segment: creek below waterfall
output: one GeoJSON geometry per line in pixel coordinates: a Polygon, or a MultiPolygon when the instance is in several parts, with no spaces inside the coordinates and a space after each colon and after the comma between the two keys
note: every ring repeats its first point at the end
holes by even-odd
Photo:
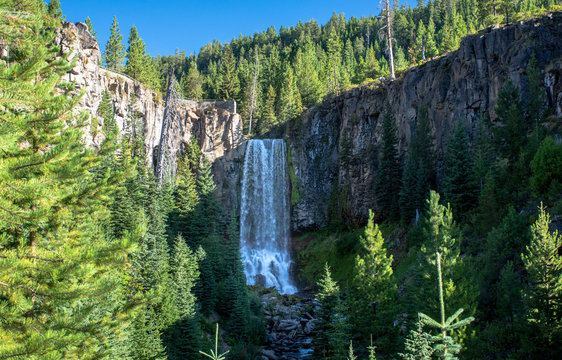
{"type": "Polygon", "coordinates": [[[312,337],[317,321],[314,316],[317,310],[317,305],[311,293],[300,292],[294,295],[284,295],[272,292],[261,295],[261,300],[264,310],[264,314],[266,321],[267,338],[266,343],[262,352],[264,360],[287,360],[312,359],[312,337]]]}

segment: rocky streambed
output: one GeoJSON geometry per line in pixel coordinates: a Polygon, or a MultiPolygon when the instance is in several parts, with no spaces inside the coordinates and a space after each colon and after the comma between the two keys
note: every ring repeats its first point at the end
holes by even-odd
{"type": "Polygon", "coordinates": [[[263,360],[287,360],[308,359],[312,359],[312,337],[317,321],[315,318],[315,313],[317,309],[317,305],[311,293],[302,292],[295,295],[281,295],[277,293],[269,293],[261,296],[266,321],[267,339],[263,351],[263,360]]]}

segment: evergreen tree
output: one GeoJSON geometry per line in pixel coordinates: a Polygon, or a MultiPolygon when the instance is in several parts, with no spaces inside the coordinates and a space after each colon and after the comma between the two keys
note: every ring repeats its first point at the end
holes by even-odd
{"type": "Polygon", "coordinates": [[[238,78],[236,72],[236,60],[234,57],[231,47],[227,44],[224,48],[222,61],[221,72],[222,83],[221,88],[221,95],[224,100],[233,99],[237,97],[240,90],[238,78]]]}
{"type": "Polygon", "coordinates": [[[197,69],[197,65],[196,61],[191,61],[188,72],[182,79],[182,85],[183,94],[187,97],[192,99],[199,100],[202,98],[202,90],[203,78],[197,69]]]}
{"type": "Polygon", "coordinates": [[[465,217],[468,211],[474,206],[475,202],[476,185],[473,179],[472,164],[472,159],[468,150],[469,146],[468,137],[463,125],[459,122],[457,122],[449,139],[445,156],[443,175],[441,186],[445,201],[450,203],[457,216],[461,217],[465,217]]]}
{"type": "MultiPolygon", "coordinates": [[[[457,230],[453,221],[453,214],[450,207],[445,207],[439,203],[440,197],[436,192],[430,190],[430,195],[427,201],[428,206],[420,225],[422,229],[424,241],[421,247],[419,255],[419,263],[412,276],[411,294],[407,294],[408,299],[409,311],[414,311],[422,306],[431,314],[438,314],[440,310],[440,301],[436,301],[431,295],[438,291],[435,279],[432,275],[437,264],[437,253],[441,260],[440,267],[445,276],[442,280],[443,284],[443,298],[445,303],[454,308],[464,307],[471,316],[475,312],[477,290],[471,279],[470,268],[470,258],[460,256],[460,241],[457,230]]],[[[457,330],[452,334],[455,341],[460,342],[467,334],[461,330],[457,330]]]]}
{"type": "Polygon", "coordinates": [[[97,42],[97,33],[93,27],[92,21],[91,21],[90,17],[87,17],[85,21],[86,25],[88,26],[88,30],[89,32],[94,38],[97,42]]]}
{"type": "Polygon", "coordinates": [[[426,57],[431,58],[437,55],[438,54],[438,50],[435,38],[436,35],[435,24],[432,18],[430,18],[426,33],[426,41],[425,45],[426,53],[426,57]]]}
{"type": "Polygon", "coordinates": [[[60,0],[50,0],[48,4],[47,5],[47,15],[54,19],[58,21],[64,21],[64,17],[61,8],[60,0]]]}
{"type": "Polygon", "coordinates": [[[111,70],[120,70],[122,67],[122,63],[125,57],[125,50],[124,46],[121,42],[123,38],[120,32],[118,22],[116,17],[114,17],[112,25],[110,29],[111,34],[109,39],[106,45],[105,50],[103,54],[103,59],[106,66],[111,70]]]}
{"type": "Polygon", "coordinates": [[[97,114],[103,119],[103,126],[105,133],[106,137],[110,133],[114,133],[118,131],[114,118],[114,105],[108,91],[104,90],[102,93],[102,98],[97,110],[97,114]]]}
{"type": "Polygon", "coordinates": [[[276,96],[275,91],[271,85],[270,85],[267,93],[263,112],[260,121],[259,126],[259,132],[263,134],[271,129],[277,122],[275,114],[275,102],[276,96]]]}
{"type": "Polygon", "coordinates": [[[433,337],[428,333],[423,331],[424,324],[420,319],[416,324],[416,328],[411,330],[410,331],[405,341],[405,353],[399,353],[400,357],[405,360],[431,360],[435,350],[432,345],[435,341],[433,337]]]}
{"type": "Polygon", "coordinates": [[[562,179],[562,146],[556,144],[555,140],[551,137],[546,137],[541,143],[538,150],[530,164],[532,172],[531,183],[532,188],[539,194],[546,194],[550,191],[554,194],[559,194],[561,189],[562,179]]]}
{"type": "Polygon", "coordinates": [[[171,344],[169,352],[177,359],[192,357],[197,357],[198,352],[200,345],[200,331],[196,311],[196,299],[192,291],[200,274],[198,267],[199,262],[206,256],[201,247],[194,253],[186,244],[182,237],[178,236],[174,244],[173,255],[171,261],[172,276],[173,282],[176,305],[179,315],[179,321],[173,327],[171,331],[171,344]]]}
{"type": "Polygon", "coordinates": [[[321,359],[345,359],[345,349],[349,341],[348,325],[346,323],[347,310],[345,305],[340,297],[341,293],[339,287],[336,282],[332,279],[330,269],[326,263],[323,278],[318,282],[319,290],[316,297],[320,307],[317,318],[319,322],[313,338],[314,350],[314,357],[321,359]]]}
{"type": "Polygon", "coordinates": [[[527,112],[530,121],[534,126],[535,137],[540,138],[542,131],[541,126],[544,120],[545,110],[544,111],[545,95],[544,89],[541,86],[541,72],[537,65],[537,62],[535,54],[533,54],[530,61],[527,69],[527,73],[529,85],[527,108],[527,112]]]}
{"type": "Polygon", "coordinates": [[[524,121],[520,99],[519,91],[515,86],[511,80],[508,79],[498,94],[498,101],[496,109],[497,121],[502,125],[494,128],[494,132],[498,147],[501,151],[502,155],[509,160],[510,164],[514,164],[518,158],[519,154],[525,143],[526,133],[526,127],[524,121]]]}
{"type": "Polygon", "coordinates": [[[377,199],[377,204],[381,212],[386,216],[392,219],[397,219],[399,216],[399,201],[400,181],[401,177],[399,156],[397,147],[398,143],[397,136],[397,130],[394,117],[391,108],[387,106],[383,116],[382,133],[382,146],[380,153],[379,167],[375,187],[375,192],[377,199]]]}
{"type": "Polygon", "coordinates": [[[212,164],[204,156],[203,158],[196,183],[197,190],[199,195],[199,203],[195,210],[194,218],[195,232],[193,236],[198,239],[202,239],[214,233],[216,229],[220,210],[217,202],[215,193],[216,185],[215,185],[212,173],[212,164]]]}
{"type": "Polygon", "coordinates": [[[474,146],[474,159],[473,166],[474,178],[480,190],[483,191],[484,181],[495,161],[495,156],[492,142],[491,141],[489,130],[487,126],[488,120],[482,117],[479,117],[476,127],[474,146]]]}
{"type": "Polygon", "coordinates": [[[426,43],[427,31],[424,24],[422,20],[420,20],[417,29],[416,34],[416,38],[415,61],[417,62],[426,60],[426,43]]]}
{"type": "Polygon", "coordinates": [[[174,207],[170,215],[169,222],[169,233],[173,236],[177,236],[177,234],[181,234],[188,239],[188,243],[195,244],[193,240],[188,238],[194,236],[194,222],[193,215],[199,203],[199,197],[196,186],[196,179],[190,168],[188,156],[184,155],[178,162],[177,170],[176,174],[175,201],[174,207]]]}
{"type": "Polygon", "coordinates": [[[108,348],[105,338],[115,336],[122,324],[115,320],[120,308],[111,302],[117,297],[123,272],[127,265],[126,254],[141,231],[132,232],[119,239],[111,239],[102,231],[107,212],[103,201],[121,179],[109,173],[99,176],[95,171],[101,159],[81,142],[85,116],[74,111],[81,97],[70,94],[74,88],[62,80],[62,76],[71,69],[66,53],[61,54],[59,47],[54,46],[54,31],[45,27],[40,16],[12,14],[4,1],[0,6],[0,28],[5,44],[18,51],[9,55],[10,66],[0,66],[0,115],[0,146],[3,150],[0,165],[0,288],[0,319],[0,358],[97,358],[107,356],[108,348]]]}
{"type": "Polygon", "coordinates": [[[414,155],[410,152],[407,157],[406,163],[401,180],[402,184],[399,201],[401,218],[404,223],[410,222],[423,207],[425,196],[429,190],[429,185],[426,178],[425,169],[421,161],[417,162],[414,155]]]}
{"type": "Polygon", "coordinates": [[[393,271],[391,266],[393,259],[392,255],[388,256],[384,245],[384,241],[378,225],[374,225],[374,214],[369,210],[369,220],[364,235],[360,240],[362,250],[355,260],[355,274],[353,279],[355,298],[359,299],[355,307],[354,322],[355,326],[367,339],[369,334],[374,334],[380,349],[382,346],[383,352],[391,350],[386,347],[392,340],[393,333],[388,328],[388,324],[392,322],[392,309],[397,293],[393,280],[393,271]]]}
{"type": "Polygon", "coordinates": [[[135,79],[139,80],[142,78],[142,74],[145,69],[144,67],[145,47],[144,41],[139,37],[138,32],[135,26],[133,25],[130,31],[130,34],[128,40],[128,44],[129,44],[126,55],[127,60],[125,73],[135,79]]]}
{"type": "Polygon", "coordinates": [[[440,332],[440,336],[435,338],[438,342],[434,346],[435,351],[440,358],[445,360],[452,359],[458,359],[454,356],[459,353],[461,349],[460,345],[456,343],[451,337],[447,335],[447,332],[464,327],[471,323],[475,319],[472,316],[461,320],[458,319],[464,310],[460,307],[455,313],[446,319],[445,318],[445,306],[442,275],[441,260],[441,253],[436,249],[436,260],[437,268],[440,311],[441,317],[439,322],[422,313],[419,313],[420,321],[424,324],[439,330],[440,332]]]}
{"type": "Polygon", "coordinates": [[[337,95],[341,87],[341,54],[343,45],[339,36],[336,30],[332,30],[329,35],[327,43],[328,69],[328,76],[329,90],[333,93],[337,95]]]}
{"type": "Polygon", "coordinates": [[[529,288],[526,295],[529,312],[527,318],[532,331],[532,340],[536,349],[544,359],[555,359],[558,354],[558,350],[562,344],[562,257],[559,252],[562,245],[562,237],[555,231],[549,230],[550,218],[541,203],[538,220],[532,225],[532,239],[525,252],[522,256],[523,262],[528,273],[529,288]]]}

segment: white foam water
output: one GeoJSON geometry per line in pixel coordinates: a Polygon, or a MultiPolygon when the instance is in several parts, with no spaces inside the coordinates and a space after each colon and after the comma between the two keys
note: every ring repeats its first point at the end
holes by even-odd
{"type": "Polygon", "coordinates": [[[288,171],[286,146],[284,141],[279,139],[266,139],[264,140],[250,140],[247,145],[243,173],[241,202],[240,234],[242,259],[248,284],[252,285],[265,282],[266,287],[274,286],[283,294],[291,294],[297,291],[290,279],[289,270],[292,263],[288,248],[290,236],[290,185],[288,171]]]}

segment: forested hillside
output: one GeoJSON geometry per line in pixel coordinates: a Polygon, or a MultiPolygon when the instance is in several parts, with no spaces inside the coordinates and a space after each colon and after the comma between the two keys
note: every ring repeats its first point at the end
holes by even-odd
{"type": "MultiPolygon", "coordinates": [[[[547,100],[551,88],[560,91],[560,76],[548,84],[535,55],[524,66],[525,89],[519,88],[509,78],[498,91],[492,119],[481,114],[469,130],[461,120],[446,130],[446,142],[438,145],[434,119],[420,106],[405,152],[400,151],[395,108],[379,87],[389,73],[382,18],[347,19],[337,14],[323,27],[313,22],[239,38],[228,44],[210,43],[196,55],[153,58],[145,52],[141,29],[132,28],[127,50],[121,42],[117,19],[103,56],[107,67],[124,73],[163,93],[171,68],[185,97],[237,99],[244,119],[255,119],[250,136],[260,136],[279,124],[290,147],[314,140],[303,135],[322,132],[300,117],[303,111],[367,81],[383,100],[379,130],[362,152],[354,152],[351,137],[337,143],[322,137],[323,146],[333,146],[340,168],[376,166],[376,171],[361,173],[372,178],[372,187],[367,190],[374,198],[378,209],[369,210],[365,228],[347,222],[346,188],[335,186],[329,198],[327,226],[293,237],[298,279],[307,291],[294,295],[279,295],[275,289],[247,285],[241,258],[238,212],[225,213],[218,200],[211,164],[194,140],[180,152],[175,178],[159,183],[146,160],[144,131],[122,131],[116,123],[115,104],[106,88],[94,118],[79,110],[76,84],[68,80],[74,64],[55,42],[56,29],[65,21],[58,0],[0,0],[0,359],[201,359],[205,358],[250,359],[284,359],[284,354],[263,351],[274,342],[271,330],[285,323],[292,332],[305,317],[315,359],[557,359],[562,345],[562,239],[560,235],[562,207],[562,127],[558,99],[547,100]],[[99,118],[100,146],[85,146],[84,131],[99,118]],[[264,309],[263,305],[273,297],[280,303],[264,309]],[[287,320],[280,316],[283,307],[293,312],[287,320]],[[444,152],[440,159],[435,152],[442,145],[444,152]]],[[[457,48],[461,37],[491,24],[505,23],[560,7],[555,0],[434,0],[414,8],[394,8],[392,18],[398,82],[403,68],[417,65],[457,48]]],[[[303,196],[290,151],[288,155],[293,206],[303,196]]],[[[561,21],[559,12],[532,23],[536,28],[561,21]]],[[[141,128],[133,110],[124,120],[122,129],[141,128]]],[[[354,127],[372,120],[354,117],[354,127]]],[[[315,157],[316,171],[328,159],[315,157]]],[[[560,58],[548,63],[559,67],[560,58]]]]}
{"type": "MultiPolygon", "coordinates": [[[[355,85],[371,82],[389,74],[388,45],[385,28],[385,19],[382,12],[378,16],[345,18],[344,14],[334,14],[328,23],[322,25],[312,21],[278,29],[271,27],[260,33],[241,36],[225,44],[215,41],[206,45],[196,54],[189,55],[179,49],[175,55],[150,58],[145,52],[141,29],[131,28],[127,48],[116,46],[122,38],[116,18],[112,27],[112,36],[107,45],[104,59],[108,67],[118,69],[156,88],[164,89],[169,70],[173,68],[185,96],[194,99],[236,99],[243,118],[249,120],[251,112],[255,125],[251,132],[264,133],[273,126],[299,116],[304,109],[314,106],[327,96],[336,94],[355,85]]],[[[494,24],[505,24],[542,12],[556,4],[556,0],[436,0],[420,1],[417,7],[398,7],[398,2],[393,2],[392,19],[394,64],[397,71],[422,63],[432,58],[458,48],[462,37],[494,24]]]]}

